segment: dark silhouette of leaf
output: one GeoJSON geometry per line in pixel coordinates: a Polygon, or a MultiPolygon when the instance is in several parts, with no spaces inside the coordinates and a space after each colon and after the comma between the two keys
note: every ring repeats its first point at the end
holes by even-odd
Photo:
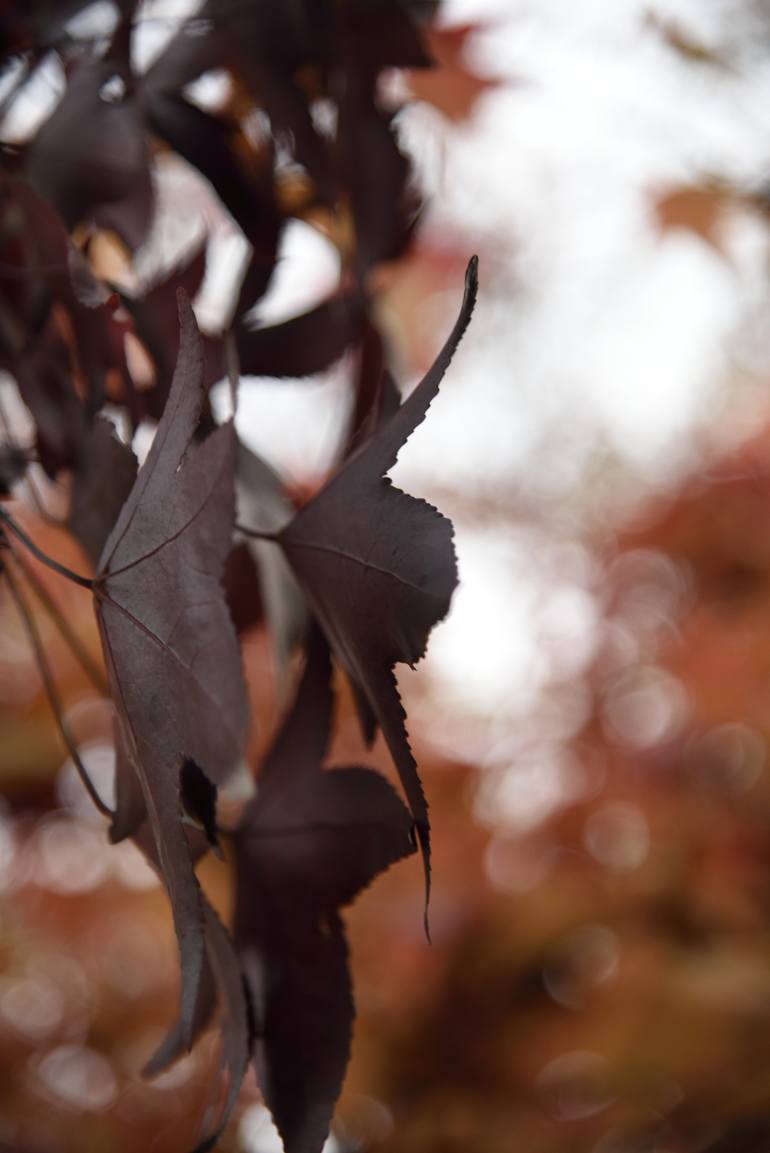
{"type": "Polygon", "coordinates": [[[71,500],[67,523],[70,530],[79,540],[94,566],[97,565],[106,541],[135,482],[138,464],[131,448],[117,438],[112,423],[103,418],[96,418],[92,427],[84,436],[80,444],[72,479],[71,500]]]}
{"type": "Polygon", "coordinates": [[[296,698],[262,766],[259,795],[247,806],[235,835],[237,886],[234,936],[254,1003],[256,1032],[255,1062],[260,1083],[288,1153],[319,1153],[326,1137],[349,1057],[354,1014],[345,937],[339,909],[393,863],[414,851],[411,816],[391,786],[376,771],[360,768],[320,768],[329,740],[332,703],[331,666],[328,647],[318,632],[310,640],[308,660],[296,698]]]}
{"type": "Polygon", "coordinates": [[[206,270],[206,246],[204,242],[175,267],[171,269],[147,289],[142,297],[132,297],[125,293],[121,294],[122,303],[130,314],[137,334],[154,361],[156,376],[153,400],[162,412],[167,396],[179,348],[177,292],[181,287],[192,300],[200,288],[206,270]]]}
{"type": "Polygon", "coordinates": [[[268,149],[266,155],[257,155],[244,135],[239,124],[205,112],[192,104],[177,92],[165,89],[161,64],[156,64],[146,75],[144,83],[148,120],[153,130],[210,181],[221,201],[241,228],[253,251],[234,313],[240,316],[264,294],[274,269],[282,221],[276,200],[273,176],[272,151],[268,149]]]}
{"type": "Polygon", "coordinates": [[[359,337],[362,319],[362,308],[351,292],[327,300],[308,311],[279,324],[257,328],[240,327],[237,336],[237,344],[241,373],[274,377],[302,377],[317,373],[331,366],[359,337]]]}
{"type": "Polygon", "coordinates": [[[471,317],[477,290],[477,261],[474,257],[468,266],[464,299],[458,320],[433,366],[396,413],[349,459],[314,499],[307,504],[277,537],[329,641],[351,679],[363,711],[365,732],[372,733],[372,717],[380,725],[395,762],[417,825],[429,884],[429,826],[427,805],[407,736],[393,669],[396,662],[416,663],[424,654],[429,632],[446,615],[457,580],[451,523],[429,504],[397,490],[386,477],[405,441],[423,419],[471,317]]]}
{"type": "Polygon", "coordinates": [[[51,327],[32,348],[29,353],[13,361],[11,367],[23,400],[29,409],[35,422],[37,451],[40,463],[48,476],[53,478],[61,468],[75,468],[86,427],[83,407],[73,387],[67,348],[58,333],[51,327]]]}
{"type": "Polygon", "coordinates": [[[15,376],[36,424],[41,463],[51,477],[62,467],[73,467],[77,462],[80,444],[92,417],[105,400],[107,376],[111,372],[128,381],[122,335],[113,318],[112,302],[94,279],[82,255],[73,249],[61,220],[53,207],[40,197],[23,180],[9,180],[3,189],[3,235],[2,252],[4,270],[0,272],[0,354],[4,367],[15,376]],[[75,378],[82,382],[83,402],[76,393],[75,378]],[[21,282],[15,274],[25,272],[21,282]],[[67,313],[63,318],[57,304],[67,313]]]}
{"type": "Polygon", "coordinates": [[[320,64],[328,65],[329,15],[326,5],[306,2],[288,5],[270,3],[234,8],[228,0],[208,0],[199,14],[210,19],[221,28],[221,36],[214,38],[214,46],[219,55],[220,65],[226,61],[249,93],[266,111],[270,119],[273,135],[290,148],[297,161],[312,177],[319,198],[328,204],[333,201],[329,148],[315,126],[311,115],[310,100],[298,74],[300,69],[320,64]]]}
{"type": "MultiPolygon", "coordinates": [[[[430,70],[413,71],[407,77],[410,92],[416,98],[430,103],[449,119],[458,123],[466,121],[474,114],[478,101],[485,93],[494,91],[502,85],[499,79],[478,74],[467,60],[468,47],[475,34],[485,30],[484,24],[476,22],[445,27],[429,27],[425,33],[426,45],[435,58],[437,66],[430,70]]],[[[485,31],[492,31],[490,25],[485,31]]]]}
{"type": "Polygon", "coordinates": [[[250,546],[252,542],[243,541],[235,544],[227,558],[223,576],[223,584],[230,613],[238,636],[265,621],[265,612],[260,589],[260,571],[250,546]]]}
{"type": "Polygon", "coordinates": [[[419,199],[410,182],[411,170],[409,162],[398,146],[392,127],[392,115],[378,107],[372,75],[359,67],[353,46],[349,53],[348,81],[340,108],[340,145],[355,228],[357,270],[362,281],[375,264],[394,259],[403,253],[409,241],[418,213],[419,199]]]}
{"type": "Polygon", "coordinates": [[[104,549],[94,587],[96,612],[126,753],[139,776],[174,916],[182,960],[182,1029],[187,1040],[191,1038],[197,990],[203,963],[202,908],[181,818],[180,773],[184,758],[192,758],[214,785],[225,779],[240,755],[246,729],[247,705],[238,646],[221,585],[221,574],[232,536],[234,499],[233,484],[235,436],[231,422],[218,429],[203,442],[191,447],[204,397],[201,344],[189,300],[180,293],[181,349],[168,402],[149,455],[104,549]]]}
{"type": "Polygon", "coordinates": [[[182,808],[185,814],[204,831],[208,845],[221,857],[216,817],[217,789],[191,758],[185,758],[181,768],[180,785],[182,808]]]}
{"type": "Polygon", "coordinates": [[[357,0],[344,8],[348,32],[355,40],[358,61],[375,70],[387,67],[410,68],[430,68],[433,62],[411,10],[416,6],[400,0],[357,0]]]}
{"type": "Polygon", "coordinates": [[[153,199],[143,118],[131,77],[125,64],[108,55],[104,59],[82,61],[71,73],[65,93],[55,111],[41,127],[29,148],[26,167],[29,180],[40,193],[55,205],[70,228],[80,221],[94,221],[101,226],[114,229],[133,250],[145,237],[152,213],[153,199]]]}
{"type": "MultiPolygon", "coordinates": [[[[191,1034],[193,1039],[211,1025],[218,1003],[221,1014],[222,1049],[221,1064],[228,1072],[228,1091],[218,1117],[210,1131],[197,1145],[192,1153],[205,1153],[216,1145],[235,1106],[250,1057],[253,1037],[251,1006],[248,1002],[243,976],[231,939],[205,895],[201,894],[206,951],[193,1014],[191,1034]]],[[[189,1047],[188,1028],[181,1017],[144,1067],[144,1076],[151,1077],[159,1074],[182,1056],[189,1047]]],[[[156,844],[149,826],[144,824],[133,839],[156,871],[163,876],[156,844]]],[[[188,836],[190,855],[195,861],[206,851],[206,841],[193,830],[188,836]]]]}
{"type": "Polygon", "coordinates": [[[23,450],[13,445],[6,444],[0,446],[0,498],[9,496],[14,483],[20,479],[25,473],[27,468],[27,457],[23,450]]]}
{"type": "MultiPolygon", "coordinates": [[[[348,947],[340,917],[332,913],[322,928],[298,928],[282,939],[278,927],[267,925],[265,917],[276,911],[268,905],[263,917],[254,919],[243,939],[260,943],[242,951],[243,970],[256,1005],[255,1013],[258,1038],[254,1059],[258,1081],[281,1136],[285,1153],[320,1153],[327,1138],[334,1107],[341,1088],[350,1055],[354,1010],[348,962],[348,947]]],[[[255,906],[264,900],[266,891],[255,886],[253,896],[255,906]]]]}

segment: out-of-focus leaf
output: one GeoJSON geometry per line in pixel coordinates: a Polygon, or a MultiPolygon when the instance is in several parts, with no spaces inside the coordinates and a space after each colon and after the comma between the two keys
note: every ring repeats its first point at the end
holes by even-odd
{"type": "Polygon", "coordinates": [[[725,53],[707,44],[695,36],[676,20],[667,19],[654,12],[649,12],[646,18],[646,24],[661,36],[664,42],[684,59],[696,64],[722,68],[729,67],[730,62],[725,53]]]}
{"type": "Polygon", "coordinates": [[[24,181],[13,179],[3,185],[0,201],[4,233],[1,247],[4,269],[0,274],[0,354],[4,367],[15,376],[34,417],[46,469],[52,474],[75,463],[79,440],[91,416],[100,409],[106,396],[108,379],[111,375],[128,383],[122,328],[114,319],[112,299],[93,277],[83,255],[73,249],[58,213],[24,181]],[[84,401],[80,404],[75,387],[76,382],[84,401]]]}
{"type": "Polygon", "coordinates": [[[248,142],[238,124],[202,111],[176,92],[166,90],[161,83],[161,75],[152,70],[146,75],[144,88],[150,125],[156,133],[209,180],[223,204],[241,228],[253,251],[235,310],[239,317],[263,295],[274,269],[282,222],[275,195],[271,148],[258,155],[248,142]]]}
{"type": "Polygon", "coordinates": [[[243,374],[276,377],[302,377],[323,371],[337,361],[358,338],[362,321],[362,309],[353,293],[344,293],[325,301],[306,312],[279,324],[257,328],[238,327],[237,339],[240,368],[243,374]]]}
{"type": "Polygon", "coordinates": [[[68,353],[63,341],[55,331],[49,329],[27,355],[11,361],[8,367],[13,371],[22,398],[32,414],[36,429],[36,445],[40,464],[49,476],[54,477],[61,468],[72,468],[76,465],[86,430],[86,424],[83,407],[72,385],[68,353]]]}
{"type": "Polygon", "coordinates": [[[127,72],[109,58],[83,62],[72,71],[65,94],[51,116],[41,127],[29,148],[26,167],[28,177],[37,190],[55,205],[70,228],[80,221],[92,221],[103,227],[114,228],[130,248],[136,248],[145,237],[151,217],[153,198],[144,125],[135,89],[127,72]]]}
{"type": "Polygon", "coordinates": [[[179,348],[179,336],[177,292],[181,288],[192,300],[198,291],[205,275],[206,265],[206,242],[193,250],[181,263],[168,271],[140,296],[133,297],[125,293],[121,294],[122,302],[132,317],[136,333],[151,356],[155,366],[156,382],[147,404],[150,414],[161,413],[166,401],[179,348]]]}
{"type": "Polygon", "coordinates": [[[496,90],[500,84],[499,80],[477,74],[468,64],[466,58],[469,42],[481,29],[480,24],[472,23],[446,27],[429,27],[424,34],[426,44],[436,63],[434,69],[409,72],[407,79],[412,96],[431,104],[450,120],[458,123],[466,120],[473,115],[478,101],[485,93],[496,90]]]}
{"type": "Polygon", "coordinates": [[[103,418],[96,418],[92,427],[83,435],[72,477],[71,500],[67,523],[70,530],[79,540],[94,566],[98,564],[104,545],[135,482],[138,464],[130,446],[119,440],[111,423],[103,418]]]}
{"type": "Polygon", "coordinates": [[[409,242],[419,207],[419,199],[411,180],[410,164],[398,145],[392,125],[392,115],[378,107],[372,76],[356,66],[352,45],[348,55],[348,80],[340,107],[339,139],[355,232],[355,256],[359,275],[363,279],[373,266],[400,256],[409,242]]]}
{"type": "Polygon", "coordinates": [[[656,196],[653,202],[654,219],[658,230],[664,236],[673,231],[682,229],[693,233],[698,236],[721,255],[725,256],[724,241],[724,224],[726,214],[737,201],[737,196],[723,185],[706,183],[699,185],[686,185],[667,189],[656,196]]]}
{"type": "Polygon", "coordinates": [[[22,450],[12,444],[0,445],[0,498],[9,496],[14,483],[20,479],[26,471],[27,465],[27,456],[22,450]]]}

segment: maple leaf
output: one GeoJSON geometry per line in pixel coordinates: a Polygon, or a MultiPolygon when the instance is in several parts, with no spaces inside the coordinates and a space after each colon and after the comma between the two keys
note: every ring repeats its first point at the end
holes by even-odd
{"type": "Polygon", "coordinates": [[[467,49],[475,34],[486,29],[482,23],[471,23],[445,27],[430,27],[424,33],[427,46],[435,58],[437,68],[413,70],[405,75],[411,94],[417,99],[430,103],[451,121],[458,123],[466,121],[474,114],[478,101],[485,93],[498,89],[501,80],[480,75],[467,63],[467,49]]]}
{"type": "Polygon", "coordinates": [[[477,291],[477,261],[475,256],[468,265],[464,298],[458,319],[438,358],[409,397],[300,512],[277,537],[333,649],[352,681],[367,738],[371,739],[378,723],[391,751],[416,822],[429,885],[429,826],[427,805],[405,728],[404,715],[393,670],[397,661],[414,665],[424,654],[429,632],[447,613],[457,578],[451,523],[432,506],[395,488],[385,475],[395,463],[401,447],[423,419],[472,315],[477,291]]]}
{"type": "Polygon", "coordinates": [[[157,403],[161,412],[167,398],[179,346],[177,291],[181,287],[192,300],[201,286],[206,270],[206,245],[205,240],[188,253],[175,267],[168,270],[147,287],[141,296],[134,297],[121,291],[121,301],[131,316],[136,334],[153,360],[156,378],[151,402],[157,403]]]}
{"type": "MultiPolygon", "coordinates": [[[[218,1004],[220,1009],[222,1042],[221,1065],[228,1070],[228,1090],[217,1119],[192,1153],[205,1153],[216,1145],[235,1106],[250,1057],[252,1041],[252,1016],[240,967],[230,936],[206,897],[201,894],[205,941],[205,957],[197,992],[192,1023],[192,1034],[195,1038],[210,1025],[218,1004]]],[[[168,1033],[143,1070],[145,1076],[152,1077],[162,1072],[183,1055],[189,1046],[188,1029],[181,1017],[168,1033]]],[[[162,876],[163,871],[157,848],[151,831],[146,821],[132,838],[155,871],[162,876]]],[[[196,861],[205,853],[207,846],[204,836],[191,829],[188,833],[188,842],[192,859],[196,861]]]]}
{"type": "Polygon", "coordinates": [[[71,502],[67,520],[68,528],[78,539],[93,563],[97,565],[106,541],[133,486],[137,471],[137,461],[130,447],[119,440],[110,421],[104,418],[96,418],[92,426],[82,437],[72,478],[71,502]],[[104,483],[107,476],[111,483],[104,483]]]}
{"type": "Polygon", "coordinates": [[[740,205],[741,199],[738,191],[719,181],[706,179],[702,183],[670,187],[655,194],[652,205],[654,221],[660,234],[664,236],[674,230],[686,230],[692,232],[722,256],[726,256],[726,227],[730,211],[740,205]]]}
{"type": "Polygon", "coordinates": [[[114,229],[132,249],[137,248],[145,237],[152,213],[153,195],[144,122],[127,59],[127,44],[121,44],[119,53],[111,51],[102,59],[85,60],[72,70],[64,96],[32,141],[27,158],[27,174],[34,187],[57,207],[69,227],[82,220],[93,220],[101,226],[114,229]]]}
{"type": "MultiPolygon", "coordinates": [[[[180,293],[181,348],[168,400],[150,452],[104,548],[94,585],[95,607],[116,711],[123,753],[138,776],[172,907],[182,960],[182,1025],[189,1041],[204,949],[201,900],[182,823],[180,773],[185,759],[194,761],[214,785],[223,781],[241,753],[247,722],[247,704],[238,645],[221,584],[224,561],[230,547],[233,523],[235,434],[231,421],[192,447],[204,395],[201,343],[188,297],[180,293]]],[[[124,824],[119,806],[115,826],[124,824]]]]}
{"type": "Polygon", "coordinates": [[[252,255],[241,286],[235,312],[239,316],[250,308],[262,296],[273,273],[282,223],[275,192],[271,148],[264,156],[252,147],[237,120],[207,113],[185,99],[176,84],[176,68],[168,76],[166,55],[162,54],[143,77],[143,92],[149,126],[175,151],[211,182],[219,198],[238,224],[252,247],[252,255]]]}
{"type": "Polygon", "coordinates": [[[0,445],[0,499],[10,496],[14,484],[25,474],[28,463],[26,454],[16,446],[10,444],[0,445]]]}
{"type": "Polygon", "coordinates": [[[359,767],[321,769],[328,744],[332,709],[331,662],[326,640],[317,632],[311,637],[305,670],[294,702],[261,768],[258,796],[246,807],[235,835],[237,885],[234,936],[254,1005],[256,1036],[254,1058],[260,1084],[288,1153],[319,1153],[326,1138],[349,1058],[354,1014],[344,927],[338,911],[385,869],[414,851],[411,816],[393,789],[379,773],[359,767]]]}
{"type": "Polygon", "coordinates": [[[304,377],[324,370],[337,361],[356,340],[362,327],[362,302],[351,292],[343,292],[325,300],[308,311],[278,324],[256,328],[241,325],[237,335],[237,346],[241,372],[245,374],[276,377],[304,377]]]}

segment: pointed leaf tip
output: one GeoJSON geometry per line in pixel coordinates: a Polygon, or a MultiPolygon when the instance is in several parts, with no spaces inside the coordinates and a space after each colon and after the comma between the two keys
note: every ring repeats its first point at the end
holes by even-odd
{"type": "Polygon", "coordinates": [[[473,254],[470,259],[466,271],[466,294],[473,296],[473,305],[475,303],[478,287],[478,274],[479,258],[477,254],[473,254]]]}

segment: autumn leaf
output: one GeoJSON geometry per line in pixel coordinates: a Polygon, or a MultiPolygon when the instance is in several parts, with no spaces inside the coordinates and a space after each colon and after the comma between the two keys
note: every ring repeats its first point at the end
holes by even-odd
{"type": "Polygon", "coordinates": [[[397,490],[386,476],[406,440],[423,419],[470,320],[477,293],[477,261],[474,257],[468,266],[464,298],[458,320],[433,366],[400,408],[348,461],[277,537],[335,653],[352,681],[367,738],[379,724],[395,761],[417,829],[429,882],[429,825],[427,804],[405,729],[404,716],[393,669],[397,661],[414,665],[424,654],[430,629],[446,615],[457,578],[451,523],[427,503],[397,490]]]}
{"type": "Polygon", "coordinates": [[[725,257],[725,225],[729,211],[740,203],[738,192],[716,181],[705,181],[701,184],[676,186],[661,191],[655,195],[652,206],[655,224],[660,234],[664,236],[677,230],[686,230],[699,237],[719,254],[725,257]]]}
{"type": "Polygon", "coordinates": [[[234,508],[233,484],[235,436],[231,422],[221,427],[200,444],[192,445],[204,396],[201,343],[188,299],[180,294],[181,341],[179,358],[167,404],[148,457],[103,551],[94,585],[95,605],[124,751],[139,778],[174,916],[182,960],[182,1021],[184,1035],[190,1040],[198,984],[202,974],[204,940],[201,901],[182,824],[180,772],[185,759],[192,759],[215,786],[228,775],[241,753],[247,722],[247,704],[238,645],[221,586],[222,568],[231,543],[234,508]]]}
{"type": "Polygon", "coordinates": [[[179,348],[177,290],[181,287],[192,300],[201,286],[206,270],[206,245],[204,241],[175,266],[167,271],[146,288],[142,295],[134,297],[122,291],[120,299],[133,320],[135,331],[154,363],[156,377],[152,400],[163,407],[167,398],[174,366],[179,348]]]}
{"type": "Polygon", "coordinates": [[[149,170],[147,140],[140,105],[127,65],[108,56],[84,61],[72,70],[64,96],[51,116],[39,130],[30,147],[26,165],[28,177],[37,190],[55,205],[70,228],[80,221],[90,221],[115,230],[132,250],[140,245],[146,234],[152,214],[153,194],[149,170]]]}
{"type": "MultiPolygon", "coordinates": [[[[222,1039],[221,1066],[227,1071],[228,1089],[218,1115],[192,1153],[205,1153],[216,1145],[235,1106],[251,1054],[252,1036],[252,1016],[240,967],[230,936],[206,897],[201,894],[205,942],[205,957],[196,997],[191,1030],[180,1017],[143,1069],[144,1075],[150,1078],[158,1075],[183,1056],[189,1046],[188,1031],[194,1040],[211,1025],[218,1006],[222,1039]]],[[[163,875],[159,854],[151,831],[145,822],[133,839],[155,871],[163,875]]],[[[188,842],[192,859],[197,860],[207,849],[203,834],[188,831],[188,842]]]]}
{"type": "Polygon", "coordinates": [[[448,119],[457,123],[465,122],[474,114],[478,100],[486,93],[498,89],[501,80],[479,75],[467,61],[468,46],[474,35],[485,29],[479,24],[471,23],[446,27],[429,27],[424,34],[427,47],[434,57],[437,66],[429,70],[412,70],[407,75],[407,81],[412,95],[417,99],[430,103],[448,119]]]}
{"type": "Polygon", "coordinates": [[[344,927],[338,911],[385,869],[414,851],[411,816],[391,786],[377,772],[359,767],[321,769],[329,740],[332,706],[331,665],[327,644],[317,633],[311,639],[306,667],[295,701],[262,766],[257,797],[246,807],[235,836],[237,885],[234,937],[254,1004],[256,1035],[254,1058],[259,1082],[284,1142],[285,1153],[321,1153],[349,1058],[354,1012],[344,927]]]}
{"type": "Polygon", "coordinates": [[[275,377],[302,377],[323,371],[337,361],[356,340],[362,328],[362,304],[353,293],[342,293],[322,302],[310,310],[278,324],[259,328],[240,327],[237,334],[237,345],[241,371],[245,374],[275,377]]]}
{"type": "Polygon", "coordinates": [[[0,450],[0,499],[10,496],[13,486],[26,472],[28,462],[26,454],[20,449],[13,445],[1,445],[0,450]]]}
{"type": "Polygon", "coordinates": [[[133,486],[137,471],[137,461],[130,447],[119,440],[112,425],[107,419],[99,417],[82,437],[72,478],[71,499],[67,522],[69,528],[79,541],[94,565],[98,564],[104,545],[133,486]],[[110,478],[110,484],[105,483],[105,476],[110,478]]]}

